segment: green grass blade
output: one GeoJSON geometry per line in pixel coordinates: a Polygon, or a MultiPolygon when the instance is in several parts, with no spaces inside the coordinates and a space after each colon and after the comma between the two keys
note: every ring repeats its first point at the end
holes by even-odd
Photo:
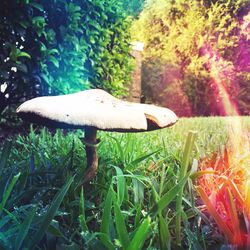
{"type": "Polygon", "coordinates": [[[120,207],[124,199],[125,191],[125,184],[126,186],[124,175],[122,171],[119,167],[113,166],[114,167],[116,171],[117,185],[117,192],[118,194],[117,201],[119,205],[120,207]]]}
{"type": "Polygon", "coordinates": [[[56,213],[61,203],[69,188],[72,183],[74,178],[72,177],[70,177],[66,183],[62,188],[56,195],[53,200],[50,207],[37,231],[34,236],[31,240],[28,246],[29,249],[33,249],[39,242],[42,238],[50,224],[56,213]]]}
{"type": "Polygon", "coordinates": [[[53,220],[52,222],[49,226],[47,230],[50,234],[56,237],[64,237],[63,233],[59,230],[60,229],[55,226],[57,225],[53,225],[53,220]]]}
{"type": "Polygon", "coordinates": [[[196,180],[196,179],[208,174],[214,175],[215,173],[216,175],[216,171],[212,170],[201,170],[203,171],[198,171],[194,173],[191,174],[190,177],[191,180],[196,180]]]}
{"type": "Polygon", "coordinates": [[[197,191],[202,199],[208,210],[208,211],[212,216],[220,229],[225,235],[229,240],[234,239],[233,234],[226,224],[222,219],[218,213],[209,199],[209,198],[203,189],[204,188],[198,187],[197,186],[197,191]]]}
{"type": "Polygon", "coordinates": [[[83,187],[81,188],[80,199],[79,209],[80,211],[79,220],[82,231],[89,231],[88,228],[88,227],[86,223],[85,211],[84,204],[84,200],[83,187]]]}
{"type": "Polygon", "coordinates": [[[133,192],[134,198],[134,203],[136,204],[142,202],[144,198],[144,187],[143,183],[139,180],[135,178],[133,178],[132,181],[133,192]]]}
{"type": "Polygon", "coordinates": [[[88,231],[88,227],[87,226],[86,221],[83,215],[81,215],[83,214],[79,215],[79,221],[81,228],[81,229],[83,232],[88,231]]]}
{"type": "Polygon", "coordinates": [[[134,166],[138,164],[151,156],[159,152],[161,150],[158,150],[154,151],[145,155],[142,156],[134,160],[129,163],[129,167],[126,168],[131,171],[132,168],[133,170],[132,166],[134,166]]]}
{"type": "Polygon", "coordinates": [[[6,189],[6,191],[4,193],[2,200],[0,204],[0,214],[1,214],[8,199],[16,183],[20,176],[20,173],[19,173],[13,177],[10,183],[6,189]]]}
{"type": "Polygon", "coordinates": [[[12,141],[6,141],[3,147],[2,153],[0,159],[0,178],[2,175],[3,169],[6,167],[7,161],[10,154],[12,145],[12,141]]]}
{"type": "Polygon", "coordinates": [[[142,211],[141,204],[142,203],[137,203],[137,205],[135,205],[136,212],[134,222],[134,227],[137,228],[139,224],[141,216],[142,211]]]}
{"type": "Polygon", "coordinates": [[[112,204],[112,188],[110,187],[108,192],[106,198],[104,205],[104,209],[103,212],[101,226],[100,231],[105,234],[109,235],[109,223],[111,214],[112,204]]]}
{"type": "Polygon", "coordinates": [[[8,217],[8,220],[13,222],[18,225],[20,224],[19,218],[17,216],[19,215],[16,216],[12,213],[8,211],[8,210],[4,208],[3,210],[4,212],[7,216],[4,216],[4,218],[8,217]]]}
{"type": "Polygon", "coordinates": [[[29,230],[32,222],[37,210],[37,207],[34,207],[20,226],[19,228],[19,232],[17,236],[15,241],[15,245],[14,249],[17,250],[21,249],[21,248],[26,236],[27,236],[29,230]]]}
{"type": "MultiPolygon", "coordinates": [[[[189,131],[185,145],[183,156],[182,158],[180,171],[178,179],[181,180],[187,175],[189,163],[190,163],[191,156],[194,145],[194,143],[196,136],[197,133],[193,131],[189,131]]],[[[176,241],[177,245],[180,245],[181,243],[181,225],[182,205],[182,199],[184,186],[179,190],[176,204],[176,241]]]]}
{"type": "Polygon", "coordinates": [[[126,248],[130,243],[129,234],[128,234],[124,219],[120,208],[118,204],[117,203],[116,196],[115,198],[115,193],[113,193],[114,209],[115,218],[116,228],[118,235],[118,237],[121,243],[123,248],[126,248]]]}
{"type": "Polygon", "coordinates": [[[101,223],[100,231],[101,233],[99,235],[100,240],[108,249],[112,249],[111,244],[112,246],[112,244],[109,238],[110,232],[109,227],[110,229],[110,221],[112,205],[112,187],[109,188],[109,189],[105,200],[103,213],[101,223]]]}
{"type": "MultiPolygon", "coordinates": [[[[111,138],[115,141],[115,144],[120,157],[121,162],[125,163],[123,162],[125,162],[125,158],[124,151],[121,145],[121,142],[116,138],[112,136],[108,136],[111,138]]],[[[114,147],[114,144],[113,145],[114,147]]]]}
{"type": "Polygon", "coordinates": [[[8,248],[11,244],[5,235],[5,234],[0,231],[0,249],[3,250],[8,249],[8,248]]]}
{"type": "Polygon", "coordinates": [[[150,229],[150,224],[151,220],[150,217],[146,217],[148,218],[145,218],[137,230],[131,242],[127,248],[125,249],[130,250],[138,250],[142,249],[142,248],[147,237],[149,233],[150,229]]]}
{"type": "Polygon", "coordinates": [[[188,134],[187,139],[185,145],[184,151],[182,159],[180,173],[179,178],[182,179],[186,174],[187,173],[190,160],[194,144],[195,139],[197,134],[198,133],[194,131],[190,131],[188,134]]]}
{"type": "Polygon", "coordinates": [[[161,248],[159,249],[171,249],[170,246],[171,242],[171,238],[168,226],[168,224],[160,212],[159,217],[159,232],[160,244],[161,248]]]}
{"type": "Polygon", "coordinates": [[[187,239],[189,243],[189,249],[202,250],[205,248],[203,247],[202,247],[195,232],[193,232],[188,228],[187,227],[185,231],[186,233],[187,239]]]}
{"type": "Polygon", "coordinates": [[[169,205],[172,200],[176,197],[178,193],[183,187],[187,181],[188,177],[188,174],[187,176],[183,178],[180,182],[171,189],[163,196],[159,199],[159,201],[155,204],[151,210],[151,213],[154,215],[161,213],[164,208],[169,205]]]}
{"type": "Polygon", "coordinates": [[[105,247],[109,250],[115,250],[115,248],[109,238],[107,234],[101,233],[97,233],[98,237],[99,235],[100,240],[105,247]]]}

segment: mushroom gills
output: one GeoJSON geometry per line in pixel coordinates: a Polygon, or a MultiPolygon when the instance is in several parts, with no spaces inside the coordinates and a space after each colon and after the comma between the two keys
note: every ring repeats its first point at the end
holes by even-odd
{"type": "Polygon", "coordinates": [[[147,130],[154,130],[160,127],[160,125],[159,121],[156,117],[149,114],[144,113],[146,114],[145,115],[147,122],[147,130]]]}

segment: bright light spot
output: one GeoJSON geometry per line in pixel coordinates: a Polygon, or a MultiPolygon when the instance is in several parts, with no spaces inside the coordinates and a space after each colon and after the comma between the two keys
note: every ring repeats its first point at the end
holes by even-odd
{"type": "Polygon", "coordinates": [[[7,84],[5,83],[0,86],[0,90],[3,94],[4,93],[7,87],[7,84]]]}
{"type": "Polygon", "coordinates": [[[11,71],[17,72],[17,67],[13,67],[12,66],[11,71]]]}
{"type": "Polygon", "coordinates": [[[10,58],[8,57],[4,59],[4,62],[6,62],[10,60],[10,58]]]}

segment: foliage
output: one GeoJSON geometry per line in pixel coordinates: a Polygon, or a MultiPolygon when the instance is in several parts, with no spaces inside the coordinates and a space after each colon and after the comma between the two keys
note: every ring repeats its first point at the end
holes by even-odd
{"type": "Polygon", "coordinates": [[[123,0],[122,3],[124,10],[128,13],[126,14],[130,15],[134,17],[137,17],[142,10],[144,5],[145,0],[123,0]]]}
{"type": "Polygon", "coordinates": [[[144,58],[143,87],[144,86],[145,95],[151,97],[156,101],[166,106],[170,106],[181,115],[185,115],[185,112],[181,113],[181,109],[186,106],[190,106],[190,110],[186,110],[187,115],[195,114],[198,115],[223,114],[222,106],[224,95],[229,94],[233,103],[236,103],[243,114],[249,114],[245,107],[249,105],[247,96],[236,94],[249,89],[249,81],[245,79],[243,84],[242,74],[249,77],[249,65],[246,61],[249,49],[249,38],[245,35],[244,31],[249,30],[249,22],[247,18],[247,12],[249,9],[249,2],[243,0],[233,1],[202,1],[196,0],[188,1],[174,1],[152,0],[146,2],[145,7],[140,16],[138,21],[135,22],[132,29],[133,35],[136,39],[143,41],[145,45],[144,58]]]}
{"type": "Polygon", "coordinates": [[[29,0],[3,0],[0,4],[0,79],[1,90],[0,95],[0,114],[9,105],[16,104],[25,99],[37,95],[57,94],[74,92],[94,87],[103,88],[116,95],[124,95],[130,78],[131,67],[130,46],[130,37],[129,32],[130,22],[124,13],[120,4],[115,1],[105,0],[85,1],[41,0],[37,1],[29,0]]]}
{"type": "MultiPolygon", "coordinates": [[[[101,141],[98,150],[100,157],[100,163],[97,176],[90,185],[82,188],[81,184],[86,164],[84,152],[84,146],[81,141],[82,131],[75,132],[57,131],[52,134],[45,129],[39,130],[32,129],[27,136],[18,136],[15,141],[6,143],[1,151],[0,160],[0,205],[3,209],[0,215],[0,243],[2,249],[31,249],[31,245],[42,248],[53,249],[140,249],[148,248],[161,249],[178,249],[176,242],[176,230],[181,230],[181,247],[186,249],[189,245],[198,249],[206,249],[225,242],[221,233],[214,235],[209,233],[215,229],[211,227],[211,219],[206,212],[199,211],[200,199],[194,195],[192,181],[205,175],[197,170],[197,160],[205,154],[212,155],[218,148],[226,145],[228,138],[226,133],[233,123],[237,123],[237,118],[195,118],[193,119],[181,119],[174,127],[164,130],[147,133],[128,134],[100,132],[101,141]],[[194,130],[198,131],[195,150],[191,150],[193,142],[193,132],[184,146],[189,130],[194,130]],[[180,227],[176,229],[176,217],[181,219],[180,227]],[[181,200],[178,204],[179,213],[175,210],[181,195],[181,200]],[[180,195],[178,199],[176,194],[180,195]]],[[[244,130],[250,132],[249,118],[245,117],[240,119],[244,130]]]]}
{"type": "MultiPolygon", "coordinates": [[[[226,149],[222,154],[213,153],[212,157],[202,160],[199,167],[204,171],[209,169],[210,173],[203,175],[197,183],[197,190],[212,217],[213,217],[220,230],[224,235],[227,240],[233,244],[243,248],[249,246],[249,239],[250,231],[249,224],[250,220],[249,201],[250,196],[248,174],[247,170],[250,159],[250,155],[249,154],[242,158],[242,155],[237,155],[233,152],[226,149]]],[[[246,148],[250,148],[247,145],[246,148]]]]}

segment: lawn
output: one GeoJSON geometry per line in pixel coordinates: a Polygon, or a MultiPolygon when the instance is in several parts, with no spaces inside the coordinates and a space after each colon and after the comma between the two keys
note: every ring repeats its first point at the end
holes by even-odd
{"type": "Polygon", "coordinates": [[[100,142],[98,146],[99,166],[96,178],[89,183],[82,184],[82,179],[86,164],[84,146],[81,140],[82,131],[63,131],[49,132],[45,129],[32,128],[27,136],[17,135],[15,139],[4,144],[0,160],[0,249],[155,249],[209,249],[213,247],[219,249],[224,246],[246,244],[250,242],[249,217],[250,191],[246,187],[250,157],[249,153],[250,117],[210,117],[208,118],[181,118],[175,126],[158,131],[141,133],[111,133],[99,132],[100,142]],[[225,198],[224,189],[216,189],[224,185],[229,198],[225,198]],[[225,184],[229,177],[233,176],[229,185],[225,184]]]}

